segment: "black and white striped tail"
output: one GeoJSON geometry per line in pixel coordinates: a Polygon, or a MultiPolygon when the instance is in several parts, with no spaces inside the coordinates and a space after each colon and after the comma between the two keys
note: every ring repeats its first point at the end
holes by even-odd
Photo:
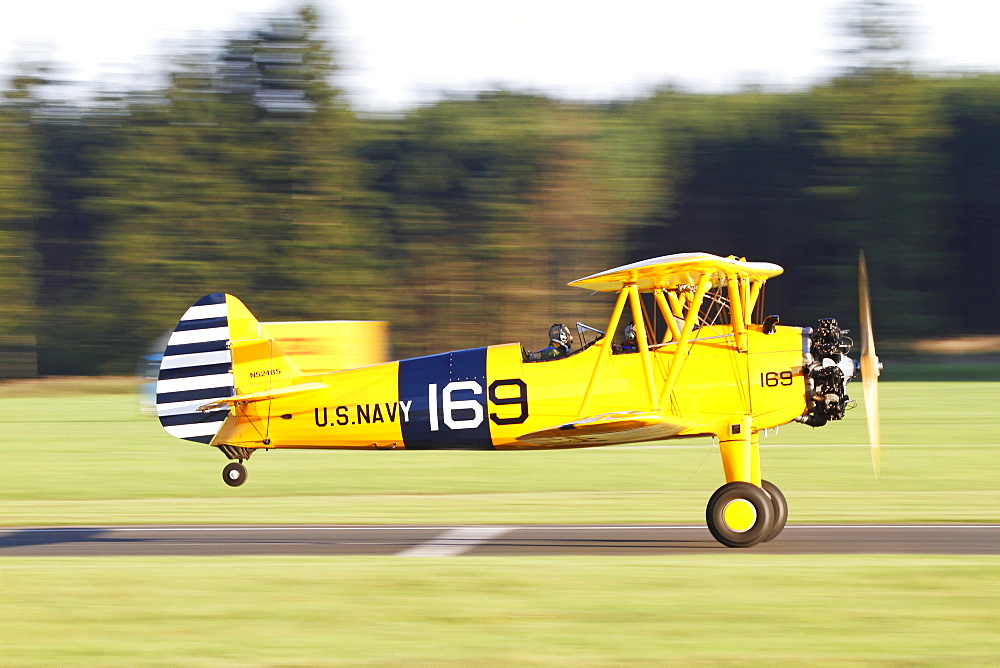
{"type": "Polygon", "coordinates": [[[187,310],[170,336],[164,353],[156,386],[156,407],[159,420],[166,431],[174,437],[209,444],[220,429],[229,412],[227,407],[204,413],[196,409],[214,400],[235,395],[231,353],[228,345],[230,337],[226,293],[213,293],[202,298],[187,310]]]}

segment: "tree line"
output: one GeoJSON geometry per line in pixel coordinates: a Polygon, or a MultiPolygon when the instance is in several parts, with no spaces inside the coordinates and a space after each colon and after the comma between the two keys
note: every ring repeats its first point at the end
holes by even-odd
{"type": "Polygon", "coordinates": [[[225,291],[240,296],[261,319],[379,319],[391,322],[393,353],[401,357],[514,340],[541,348],[550,323],[583,321],[601,328],[609,306],[604,297],[565,287],[568,281],[627,262],[675,252],[702,251],[780,263],[787,274],[768,283],[768,310],[802,326],[831,315],[856,328],[856,262],[859,248],[867,251],[879,337],[903,339],[1000,331],[1000,75],[919,76],[897,65],[857,68],[807,90],[787,94],[756,90],[710,96],[665,88],[644,98],[604,104],[574,104],[509,90],[445,100],[386,118],[352,111],[336,86],[336,56],[319,36],[319,17],[308,7],[265,21],[251,34],[231,38],[218,50],[177,54],[162,89],[113,93],[85,103],[62,100],[43,68],[8,80],[0,104],[0,349],[36,340],[40,374],[90,374],[128,371],[139,354],[203,293],[225,291]]]}

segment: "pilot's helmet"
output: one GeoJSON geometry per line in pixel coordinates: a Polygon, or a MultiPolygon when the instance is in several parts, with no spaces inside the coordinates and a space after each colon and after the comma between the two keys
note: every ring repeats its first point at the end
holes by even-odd
{"type": "Polygon", "coordinates": [[[559,324],[554,324],[550,327],[548,335],[550,342],[561,345],[568,348],[572,345],[573,339],[571,332],[565,325],[559,324]]]}
{"type": "Polygon", "coordinates": [[[636,345],[636,331],[634,323],[630,323],[624,331],[624,345],[635,347],[636,345]]]}

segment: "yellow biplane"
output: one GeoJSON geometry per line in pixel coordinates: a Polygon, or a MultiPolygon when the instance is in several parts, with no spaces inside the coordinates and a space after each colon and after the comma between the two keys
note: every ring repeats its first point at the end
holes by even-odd
{"type": "MultiPolygon", "coordinates": [[[[670,255],[630,264],[573,281],[568,285],[618,295],[605,331],[577,323],[580,347],[572,350],[563,327],[562,348],[554,355],[529,353],[518,343],[462,350],[343,370],[304,374],[268,329],[236,298],[223,292],[205,296],[188,309],[167,341],[156,387],[157,412],[164,429],[176,437],[217,447],[231,460],[222,473],[226,483],[234,487],[246,481],[245,461],[256,450],[286,448],[523,450],[587,447],[708,435],[717,437],[726,481],[709,500],[706,516],[710,532],[726,546],[746,547],[775,538],[784,527],[788,509],[780,489],[760,476],[759,433],[795,420],[815,427],[843,417],[848,398],[844,387],[860,366],[847,356],[850,342],[834,320],[821,320],[815,329],[779,325],[776,315],[755,319],[765,282],[783,271],[779,265],[700,253],[670,255]]],[[[872,341],[866,282],[862,279],[862,364],[876,474],[878,449],[875,379],[880,369],[872,341]]]]}

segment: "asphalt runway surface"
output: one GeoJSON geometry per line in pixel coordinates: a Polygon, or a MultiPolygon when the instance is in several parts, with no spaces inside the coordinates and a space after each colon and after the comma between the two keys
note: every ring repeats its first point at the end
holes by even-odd
{"type": "MultiPolygon", "coordinates": [[[[559,555],[651,555],[732,552],[715,541],[703,525],[577,525],[361,526],[333,525],[231,526],[108,526],[86,527],[21,527],[0,529],[0,556],[149,556],[350,555],[392,555],[410,557],[559,555]]],[[[741,551],[765,554],[1000,554],[1000,524],[910,524],[906,525],[789,525],[776,540],[741,551]]]]}

